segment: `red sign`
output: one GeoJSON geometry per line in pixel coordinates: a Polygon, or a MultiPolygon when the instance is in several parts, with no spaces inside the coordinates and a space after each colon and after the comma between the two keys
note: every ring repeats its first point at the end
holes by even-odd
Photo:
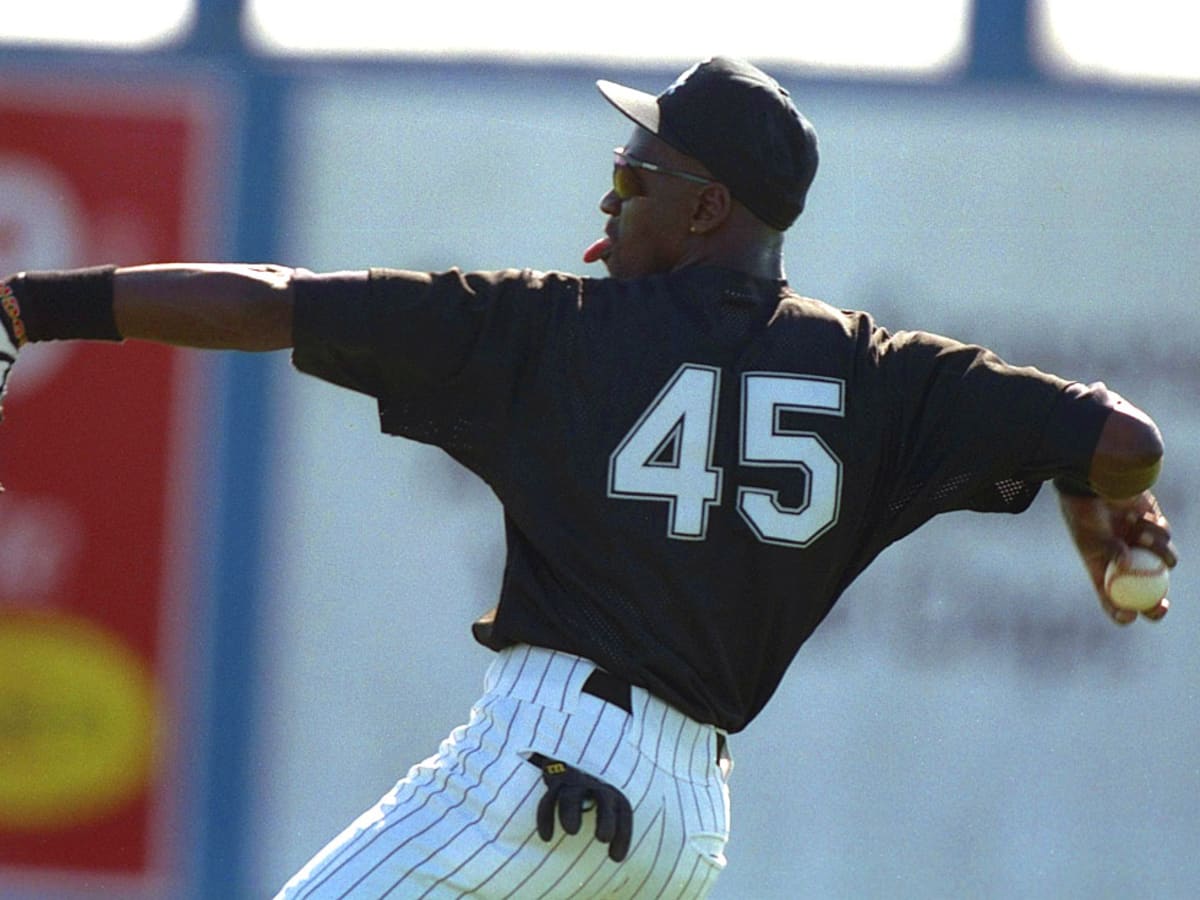
{"type": "MultiPolygon", "coordinates": [[[[74,342],[26,345],[11,374],[0,435],[0,677],[0,884],[12,877],[80,877],[89,885],[112,879],[161,888],[179,866],[178,835],[184,831],[180,771],[184,723],[194,718],[182,678],[199,611],[188,566],[197,506],[193,489],[197,444],[189,430],[202,387],[184,352],[137,342],[120,345],[74,342]]],[[[111,263],[126,264],[207,257],[215,219],[218,125],[212,91],[196,89],[136,89],[119,85],[66,88],[6,81],[0,89],[0,272],[111,263]]]]}

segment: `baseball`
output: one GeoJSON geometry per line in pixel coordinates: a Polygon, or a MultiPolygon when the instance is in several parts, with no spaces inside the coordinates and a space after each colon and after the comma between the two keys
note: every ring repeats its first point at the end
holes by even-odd
{"type": "Polygon", "coordinates": [[[1105,574],[1104,585],[1115,606],[1126,609],[1144,611],[1154,608],[1168,593],[1169,583],[1169,570],[1160,557],[1151,551],[1143,548],[1132,548],[1129,554],[1129,564],[1121,567],[1116,559],[1109,562],[1105,574]]]}

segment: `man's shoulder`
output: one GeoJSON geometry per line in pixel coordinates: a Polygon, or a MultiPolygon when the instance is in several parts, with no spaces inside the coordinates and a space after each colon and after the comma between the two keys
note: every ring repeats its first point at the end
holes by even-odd
{"type": "Polygon", "coordinates": [[[851,339],[873,343],[885,342],[889,337],[888,331],[878,325],[870,312],[838,306],[825,300],[802,294],[789,286],[784,286],[775,317],[775,324],[784,325],[790,322],[822,325],[851,339]]]}

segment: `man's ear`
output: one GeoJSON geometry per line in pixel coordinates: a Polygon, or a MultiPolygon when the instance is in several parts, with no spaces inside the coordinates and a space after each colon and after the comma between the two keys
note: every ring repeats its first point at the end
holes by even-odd
{"type": "Polygon", "coordinates": [[[690,227],[691,232],[697,234],[707,234],[717,229],[731,214],[733,202],[729,190],[724,184],[715,182],[704,186],[696,197],[690,227]]]}

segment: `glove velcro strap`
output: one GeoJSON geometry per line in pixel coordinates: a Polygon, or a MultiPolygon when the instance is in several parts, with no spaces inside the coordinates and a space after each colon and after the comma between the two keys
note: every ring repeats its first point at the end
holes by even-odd
{"type": "Polygon", "coordinates": [[[544,770],[549,770],[548,773],[553,775],[562,774],[566,771],[566,765],[560,761],[551,759],[538,752],[533,752],[527,755],[528,761],[537,767],[544,770]]]}
{"type": "Polygon", "coordinates": [[[9,280],[27,341],[78,339],[121,341],[122,337],[117,328],[113,308],[115,266],[98,267],[57,271],[25,272],[9,280]]]}

